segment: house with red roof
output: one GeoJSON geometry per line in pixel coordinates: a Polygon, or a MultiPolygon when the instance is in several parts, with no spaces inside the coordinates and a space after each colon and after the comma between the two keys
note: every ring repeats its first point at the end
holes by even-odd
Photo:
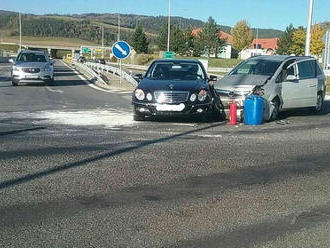
{"type": "Polygon", "coordinates": [[[262,55],[270,55],[274,54],[277,48],[278,48],[277,44],[279,39],[277,38],[255,38],[252,42],[250,47],[240,52],[240,58],[242,59],[246,59],[253,56],[262,55]]]}
{"type": "MultiPolygon", "coordinates": [[[[226,44],[222,47],[220,52],[217,55],[218,58],[231,58],[232,46],[232,39],[233,41],[232,35],[222,31],[219,32],[219,37],[226,40],[226,44]]],[[[193,30],[192,31],[192,35],[194,36],[198,36],[198,33],[203,30],[202,29],[201,27],[193,30]]],[[[215,54],[210,54],[210,57],[215,57],[215,54]]],[[[209,56],[206,54],[202,55],[205,56],[209,56]]]]}

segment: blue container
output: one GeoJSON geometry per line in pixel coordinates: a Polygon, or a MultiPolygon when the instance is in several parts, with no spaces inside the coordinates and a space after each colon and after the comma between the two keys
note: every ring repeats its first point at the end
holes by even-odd
{"type": "Polygon", "coordinates": [[[256,95],[249,95],[246,99],[244,103],[244,123],[247,125],[259,125],[263,123],[264,105],[264,101],[263,97],[256,95]]]}

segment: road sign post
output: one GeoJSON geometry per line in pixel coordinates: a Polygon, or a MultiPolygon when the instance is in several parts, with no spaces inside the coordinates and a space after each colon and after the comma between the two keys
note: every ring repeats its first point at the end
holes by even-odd
{"type": "Polygon", "coordinates": [[[118,59],[119,59],[120,63],[120,87],[122,83],[122,59],[124,59],[128,57],[130,55],[131,49],[128,43],[124,41],[119,41],[115,43],[114,44],[112,48],[113,55],[118,59]]]}

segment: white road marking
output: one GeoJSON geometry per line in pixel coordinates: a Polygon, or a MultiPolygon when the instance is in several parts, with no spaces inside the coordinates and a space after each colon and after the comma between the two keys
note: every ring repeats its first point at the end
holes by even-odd
{"type": "Polygon", "coordinates": [[[59,93],[63,93],[63,91],[58,89],[53,89],[48,86],[46,86],[46,89],[51,92],[59,93]]]}

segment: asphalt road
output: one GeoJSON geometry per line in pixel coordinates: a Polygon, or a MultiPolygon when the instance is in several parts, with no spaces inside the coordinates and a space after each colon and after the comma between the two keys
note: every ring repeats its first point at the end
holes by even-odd
{"type": "Polygon", "coordinates": [[[54,86],[34,83],[12,88],[9,78],[9,65],[0,63],[0,247],[231,247],[329,247],[330,239],[330,102],[322,115],[316,115],[307,110],[283,113],[281,121],[256,127],[240,125],[231,127],[225,123],[205,123],[192,120],[160,120],[137,123],[132,120],[130,100],[130,93],[98,90],[87,84],[70,69],[57,60],[54,86]]]}

